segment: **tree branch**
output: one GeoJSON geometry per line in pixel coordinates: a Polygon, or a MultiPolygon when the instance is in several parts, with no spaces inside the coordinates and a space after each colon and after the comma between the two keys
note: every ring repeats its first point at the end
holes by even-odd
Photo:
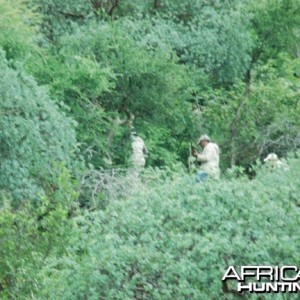
{"type": "Polygon", "coordinates": [[[158,9],[160,7],[160,3],[159,0],[154,0],[153,7],[154,9],[158,9]]]}
{"type": "Polygon", "coordinates": [[[93,8],[96,9],[101,9],[102,7],[102,1],[94,0],[90,0],[90,4],[91,3],[93,8]]]}
{"type": "Polygon", "coordinates": [[[111,7],[109,8],[108,13],[109,16],[112,16],[114,10],[118,7],[119,3],[120,0],[115,0],[112,5],[112,2],[110,2],[111,7]]]}
{"type": "Polygon", "coordinates": [[[58,14],[59,13],[63,15],[68,18],[72,18],[85,19],[86,16],[82,14],[77,14],[70,12],[65,12],[58,10],[58,14]]]}

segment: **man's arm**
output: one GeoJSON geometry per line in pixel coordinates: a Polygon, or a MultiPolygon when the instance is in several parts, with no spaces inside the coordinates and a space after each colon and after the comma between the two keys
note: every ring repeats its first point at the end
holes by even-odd
{"type": "Polygon", "coordinates": [[[197,161],[203,162],[207,162],[208,160],[208,156],[202,153],[203,154],[199,153],[198,153],[196,157],[197,161]]]}
{"type": "Polygon", "coordinates": [[[202,162],[206,162],[208,161],[208,157],[205,153],[205,151],[202,152],[204,153],[200,153],[194,148],[192,148],[192,155],[198,160],[196,161],[202,162]]]}

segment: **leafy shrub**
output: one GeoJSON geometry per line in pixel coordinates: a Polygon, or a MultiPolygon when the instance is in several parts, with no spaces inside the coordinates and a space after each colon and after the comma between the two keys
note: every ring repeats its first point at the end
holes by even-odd
{"type": "Polygon", "coordinates": [[[105,160],[111,161],[114,166],[126,165],[126,159],[129,155],[129,129],[128,122],[123,123],[124,126],[118,126],[115,120],[119,119],[124,120],[130,114],[135,115],[134,124],[137,131],[145,140],[150,151],[149,164],[162,166],[166,164],[170,166],[177,160],[187,138],[195,132],[194,122],[190,106],[191,91],[194,84],[187,67],[177,64],[176,54],[158,49],[154,51],[147,51],[124,30],[118,21],[112,24],[103,22],[90,22],[86,25],[76,29],[73,33],[61,36],[46,57],[47,64],[40,63],[36,66],[31,66],[31,69],[40,83],[49,85],[52,97],[64,102],[72,109],[66,112],[78,122],[77,135],[87,162],[92,163],[96,168],[107,167],[105,160]]]}
{"type": "Polygon", "coordinates": [[[5,50],[7,58],[12,59],[20,58],[22,56],[35,48],[35,42],[37,35],[37,28],[36,26],[39,22],[39,15],[35,13],[31,10],[26,7],[24,1],[20,0],[16,0],[12,6],[11,2],[7,0],[0,0],[0,13],[1,17],[0,22],[0,46],[5,50]]]}
{"type": "MultiPolygon", "coordinates": [[[[221,279],[229,265],[297,265],[299,244],[298,231],[300,216],[300,179],[299,175],[300,159],[289,159],[290,171],[272,171],[262,168],[256,179],[249,181],[246,177],[231,181],[225,178],[219,182],[207,182],[201,185],[189,183],[190,178],[179,176],[173,180],[152,182],[150,189],[141,184],[136,190],[136,194],[112,203],[105,210],[85,214],[76,220],[77,235],[68,247],[68,255],[53,260],[40,274],[43,279],[43,285],[36,298],[67,299],[234,299],[240,297],[225,291],[232,286],[222,287],[221,279]]],[[[275,299],[277,295],[265,295],[263,299],[275,299]]]]}
{"type": "Polygon", "coordinates": [[[38,205],[31,201],[23,200],[17,209],[13,208],[5,192],[1,191],[0,200],[0,254],[1,258],[0,263],[0,299],[27,299],[31,298],[33,293],[36,293],[39,287],[39,283],[37,275],[39,271],[48,265],[47,260],[51,257],[59,257],[65,253],[65,245],[69,244],[70,239],[72,235],[72,221],[69,217],[76,214],[76,204],[75,200],[77,195],[74,189],[74,185],[67,170],[61,169],[61,172],[57,179],[57,188],[56,192],[49,196],[45,196],[40,199],[38,205]]]}
{"type": "Polygon", "coordinates": [[[286,156],[289,151],[296,151],[300,146],[300,139],[299,130],[300,126],[298,98],[297,85],[290,80],[278,77],[263,81],[252,83],[250,95],[245,95],[245,84],[238,84],[228,91],[224,90],[213,90],[207,94],[203,93],[205,100],[205,104],[202,108],[203,113],[203,117],[201,121],[203,129],[211,134],[218,143],[222,152],[222,165],[227,166],[236,164],[245,167],[253,163],[259,158],[266,157],[267,153],[275,152],[281,157],[286,156]]]}
{"type": "Polygon", "coordinates": [[[62,164],[69,167],[73,165],[73,160],[76,149],[76,141],[74,129],[74,123],[71,119],[66,117],[64,113],[60,112],[58,107],[48,96],[45,90],[37,85],[33,78],[27,75],[20,70],[12,69],[6,59],[3,51],[0,51],[0,93],[1,97],[0,110],[1,117],[0,120],[0,188],[10,192],[14,200],[29,199],[37,199],[44,194],[45,189],[55,190],[55,181],[58,174],[56,170],[55,164],[62,164]]]}

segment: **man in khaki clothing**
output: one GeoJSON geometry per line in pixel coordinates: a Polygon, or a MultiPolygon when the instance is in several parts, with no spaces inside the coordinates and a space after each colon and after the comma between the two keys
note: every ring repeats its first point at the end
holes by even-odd
{"type": "Polygon", "coordinates": [[[289,168],[287,164],[282,162],[275,153],[270,153],[264,160],[268,168],[275,170],[280,169],[278,170],[287,171],[289,170],[289,168]]]}
{"type": "Polygon", "coordinates": [[[264,160],[265,163],[268,163],[266,164],[274,169],[283,167],[283,163],[279,160],[278,156],[274,153],[270,153],[264,160]]]}
{"type": "Polygon", "coordinates": [[[219,148],[217,144],[210,142],[210,138],[206,135],[202,135],[199,139],[198,141],[198,145],[203,149],[202,153],[198,153],[196,149],[192,149],[192,154],[196,159],[197,161],[201,163],[200,170],[197,176],[197,181],[199,182],[204,180],[209,177],[215,179],[219,179],[220,177],[219,160],[219,148]]]}
{"type": "Polygon", "coordinates": [[[130,171],[131,175],[138,177],[139,175],[143,169],[146,163],[145,157],[148,153],[148,151],[143,139],[137,135],[137,134],[133,129],[131,133],[131,137],[132,143],[131,142],[132,149],[132,153],[130,159],[130,166],[131,164],[130,171]]]}

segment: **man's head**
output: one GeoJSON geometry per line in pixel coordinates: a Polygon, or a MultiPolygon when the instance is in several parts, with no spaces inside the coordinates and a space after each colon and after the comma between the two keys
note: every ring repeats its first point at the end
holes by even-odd
{"type": "Polygon", "coordinates": [[[201,135],[198,141],[198,146],[199,144],[202,149],[210,142],[210,139],[208,135],[204,134],[205,135],[201,135]]]}
{"type": "Polygon", "coordinates": [[[270,153],[264,160],[264,162],[275,162],[279,160],[277,155],[274,153],[270,153]]]}
{"type": "Polygon", "coordinates": [[[274,168],[278,168],[283,166],[283,163],[279,160],[278,156],[274,153],[270,153],[264,160],[265,163],[274,168]]]}
{"type": "Polygon", "coordinates": [[[130,132],[131,136],[137,136],[137,133],[134,127],[135,126],[130,126],[130,132]]]}

